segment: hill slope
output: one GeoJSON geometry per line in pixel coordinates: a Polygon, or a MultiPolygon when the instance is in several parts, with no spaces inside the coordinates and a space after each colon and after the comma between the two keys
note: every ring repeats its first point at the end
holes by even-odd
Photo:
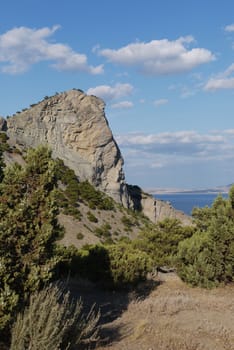
{"type": "Polygon", "coordinates": [[[5,120],[0,119],[0,127],[3,132],[6,132],[9,138],[8,142],[14,149],[22,151],[30,147],[37,147],[38,145],[45,144],[51,148],[53,157],[63,160],[64,164],[74,171],[80,181],[87,181],[92,184],[95,188],[104,192],[124,207],[142,211],[151,221],[156,222],[166,217],[177,218],[186,223],[190,223],[190,219],[182,213],[176,210],[169,204],[159,200],[155,200],[151,195],[144,193],[138,186],[127,186],[123,170],[123,159],[117,144],[114,139],[104,112],[104,102],[95,96],[88,96],[80,90],[74,89],[51,97],[46,97],[41,101],[5,120]]]}

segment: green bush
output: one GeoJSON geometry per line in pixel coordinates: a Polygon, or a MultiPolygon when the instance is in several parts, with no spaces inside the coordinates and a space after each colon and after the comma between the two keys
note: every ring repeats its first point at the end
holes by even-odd
{"type": "Polygon", "coordinates": [[[108,223],[103,224],[102,226],[95,228],[94,233],[95,231],[96,236],[100,238],[104,238],[106,239],[111,237],[111,231],[110,233],[111,227],[108,223]]]}
{"type": "Polygon", "coordinates": [[[129,229],[134,225],[134,224],[130,218],[125,215],[121,218],[121,221],[126,228],[129,229]]]}
{"type": "Polygon", "coordinates": [[[4,132],[0,132],[0,151],[2,152],[11,150],[10,149],[10,147],[8,143],[7,142],[8,138],[9,139],[6,133],[4,132]]]}
{"type": "Polygon", "coordinates": [[[120,242],[115,244],[101,245],[87,245],[78,250],[74,247],[64,248],[58,248],[60,264],[58,267],[58,276],[69,274],[70,275],[89,279],[91,281],[100,283],[110,288],[123,288],[134,285],[146,278],[147,272],[151,271],[153,266],[153,261],[146,253],[132,247],[129,242],[120,242]]]}
{"type": "Polygon", "coordinates": [[[51,157],[51,152],[45,147],[40,147],[35,150],[29,150],[26,157],[26,164],[24,168],[19,165],[15,164],[5,169],[3,180],[0,186],[0,303],[0,330],[1,334],[6,334],[16,311],[22,307],[27,300],[29,294],[40,288],[46,282],[52,278],[54,269],[57,263],[54,253],[54,249],[56,241],[61,235],[63,231],[59,225],[57,219],[58,210],[55,199],[55,194],[54,189],[56,185],[55,168],[55,164],[51,157]]]}
{"type": "Polygon", "coordinates": [[[56,164],[57,162],[56,173],[57,177],[60,182],[65,185],[65,189],[63,190],[63,194],[71,206],[76,207],[79,201],[86,203],[89,207],[91,209],[110,210],[114,210],[114,203],[113,199],[109,197],[100,191],[96,190],[88,181],[79,182],[79,181],[73,170],[64,165],[63,161],[57,158],[56,164]]]}
{"type": "Polygon", "coordinates": [[[174,263],[174,257],[176,256],[179,242],[183,240],[188,237],[191,237],[194,231],[194,228],[189,226],[182,226],[179,220],[173,219],[165,219],[156,225],[152,225],[148,228],[144,230],[140,233],[139,237],[132,242],[133,246],[138,249],[147,253],[151,258],[154,262],[155,266],[164,266],[173,267],[174,263]]]}
{"type": "Polygon", "coordinates": [[[78,232],[76,236],[78,240],[82,240],[84,238],[84,234],[80,232],[79,233],[78,232]]]}
{"type": "Polygon", "coordinates": [[[87,213],[87,217],[90,222],[97,223],[98,221],[98,220],[95,216],[94,214],[89,211],[87,213]]]}
{"type": "Polygon", "coordinates": [[[209,288],[217,285],[221,283],[226,283],[234,281],[234,209],[232,203],[232,197],[226,200],[219,196],[214,202],[211,208],[197,209],[194,213],[195,221],[197,225],[197,232],[190,238],[180,243],[177,256],[177,262],[178,272],[182,279],[192,285],[196,285],[209,288]]]}
{"type": "Polygon", "coordinates": [[[110,271],[112,282],[115,287],[123,287],[136,284],[141,281],[145,280],[148,272],[152,270],[153,266],[153,262],[147,253],[141,251],[135,248],[129,244],[123,242],[113,245],[107,246],[110,262],[110,271]]]}

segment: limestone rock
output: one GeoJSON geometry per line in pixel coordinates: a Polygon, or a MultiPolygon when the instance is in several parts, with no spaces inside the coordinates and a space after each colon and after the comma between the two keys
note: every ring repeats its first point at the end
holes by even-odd
{"type": "Polygon", "coordinates": [[[136,186],[127,185],[129,195],[130,203],[130,207],[134,210],[141,210],[152,222],[156,223],[165,219],[165,218],[178,219],[185,225],[190,225],[192,221],[190,217],[186,215],[181,211],[177,210],[168,202],[156,199],[151,195],[143,191],[140,187],[136,186]]]}
{"type": "MultiPolygon", "coordinates": [[[[25,149],[43,144],[47,144],[51,149],[54,157],[62,159],[67,166],[74,170],[76,174],[81,181],[87,180],[91,183],[98,189],[106,193],[110,196],[117,202],[128,208],[136,210],[140,210],[154,222],[164,219],[166,217],[176,217],[187,223],[187,216],[180,212],[175,210],[170,204],[159,200],[155,200],[151,195],[146,194],[137,186],[130,186],[126,184],[123,169],[123,159],[117,144],[114,139],[104,112],[104,102],[100,99],[94,96],[88,96],[80,90],[74,89],[43,100],[37,104],[30,106],[32,107],[19,113],[6,120],[0,117],[0,129],[7,132],[10,145],[15,146],[20,149],[25,149]]],[[[14,161],[10,155],[9,162],[14,161]]]]}
{"type": "Polygon", "coordinates": [[[35,147],[41,144],[47,144],[52,148],[53,156],[62,159],[67,166],[74,170],[81,181],[88,180],[97,188],[105,192],[117,201],[127,206],[128,199],[122,166],[123,160],[118,147],[113,137],[104,113],[104,102],[98,98],[92,96],[88,96],[79,90],[71,90],[45,99],[31,108],[16,115],[8,119],[7,124],[7,133],[10,139],[10,143],[22,148],[35,147]]]}

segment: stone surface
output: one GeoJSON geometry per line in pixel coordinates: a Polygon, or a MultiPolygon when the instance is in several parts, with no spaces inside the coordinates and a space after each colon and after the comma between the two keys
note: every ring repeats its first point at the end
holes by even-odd
{"type": "Polygon", "coordinates": [[[183,222],[183,224],[187,225],[191,224],[191,218],[183,213],[182,211],[177,210],[168,202],[156,199],[150,194],[144,192],[141,188],[137,186],[127,185],[127,188],[129,196],[129,205],[132,209],[137,210],[141,210],[152,222],[156,223],[166,218],[171,218],[175,219],[176,218],[183,222]]]}
{"type": "Polygon", "coordinates": [[[74,170],[81,181],[86,180],[90,181],[95,187],[105,192],[117,201],[127,206],[128,199],[122,166],[123,160],[118,147],[113,137],[104,113],[104,102],[93,96],[88,96],[78,90],[71,90],[44,100],[31,108],[16,115],[8,119],[7,124],[7,133],[10,139],[10,143],[22,148],[35,147],[41,144],[47,144],[52,148],[53,156],[62,159],[67,166],[74,170]]]}
{"type": "Polygon", "coordinates": [[[166,219],[164,218],[178,219],[184,223],[182,224],[189,225],[190,225],[192,221],[190,217],[186,215],[181,211],[177,210],[168,202],[156,199],[150,195],[148,194],[144,194],[143,193],[141,202],[142,208],[142,210],[147,217],[153,222],[156,223],[159,221],[166,219]]]}
{"type": "Polygon", "coordinates": [[[110,196],[117,202],[128,208],[140,210],[154,222],[164,219],[166,217],[177,217],[186,223],[190,220],[186,215],[176,210],[169,204],[160,200],[156,200],[151,196],[145,193],[137,186],[131,186],[126,184],[123,170],[123,159],[117,144],[114,139],[104,112],[104,102],[100,99],[94,96],[88,96],[80,90],[73,89],[73,90],[66,92],[47,98],[25,110],[7,119],[0,118],[0,126],[1,130],[7,130],[10,145],[15,146],[20,149],[25,149],[31,147],[36,147],[42,144],[47,144],[52,150],[53,156],[62,159],[67,166],[74,170],[76,174],[81,181],[87,180],[91,183],[98,189],[106,193],[110,196]]]}

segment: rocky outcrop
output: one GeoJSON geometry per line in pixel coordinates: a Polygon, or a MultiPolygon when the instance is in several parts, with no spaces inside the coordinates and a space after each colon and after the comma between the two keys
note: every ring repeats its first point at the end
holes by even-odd
{"type": "Polygon", "coordinates": [[[130,201],[129,201],[131,209],[142,211],[152,222],[157,223],[157,222],[166,219],[164,218],[178,219],[185,225],[190,225],[192,221],[190,217],[186,215],[181,211],[177,210],[168,202],[156,199],[151,195],[143,191],[140,187],[136,186],[127,185],[130,201]]]}
{"type": "MultiPolygon", "coordinates": [[[[20,149],[25,149],[43,144],[47,144],[51,149],[54,157],[62,159],[67,166],[74,170],[76,174],[81,181],[87,180],[91,183],[98,189],[106,193],[113,198],[116,202],[120,203],[126,207],[136,210],[140,210],[154,222],[164,219],[166,217],[176,217],[186,223],[188,217],[177,211],[168,203],[159,200],[155,200],[151,195],[146,194],[137,186],[132,186],[126,185],[123,169],[123,160],[119,149],[114,139],[105,116],[104,109],[104,102],[100,99],[94,96],[88,96],[80,90],[76,89],[47,98],[42,101],[19,113],[6,120],[0,117],[0,130],[6,131],[11,145],[20,149]]],[[[11,155],[8,162],[12,162],[11,155]]]]}
{"type": "Polygon", "coordinates": [[[124,174],[122,169],[123,161],[121,154],[106,120],[104,112],[104,102],[93,96],[88,96],[79,90],[72,90],[46,99],[27,110],[20,113],[8,119],[7,124],[7,132],[10,143],[20,148],[36,147],[41,144],[47,144],[52,148],[53,156],[62,159],[67,166],[74,170],[81,181],[88,180],[97,188],[105,192],[118,202],[128,206],[128,197],[125,183],[124,174]]]}

